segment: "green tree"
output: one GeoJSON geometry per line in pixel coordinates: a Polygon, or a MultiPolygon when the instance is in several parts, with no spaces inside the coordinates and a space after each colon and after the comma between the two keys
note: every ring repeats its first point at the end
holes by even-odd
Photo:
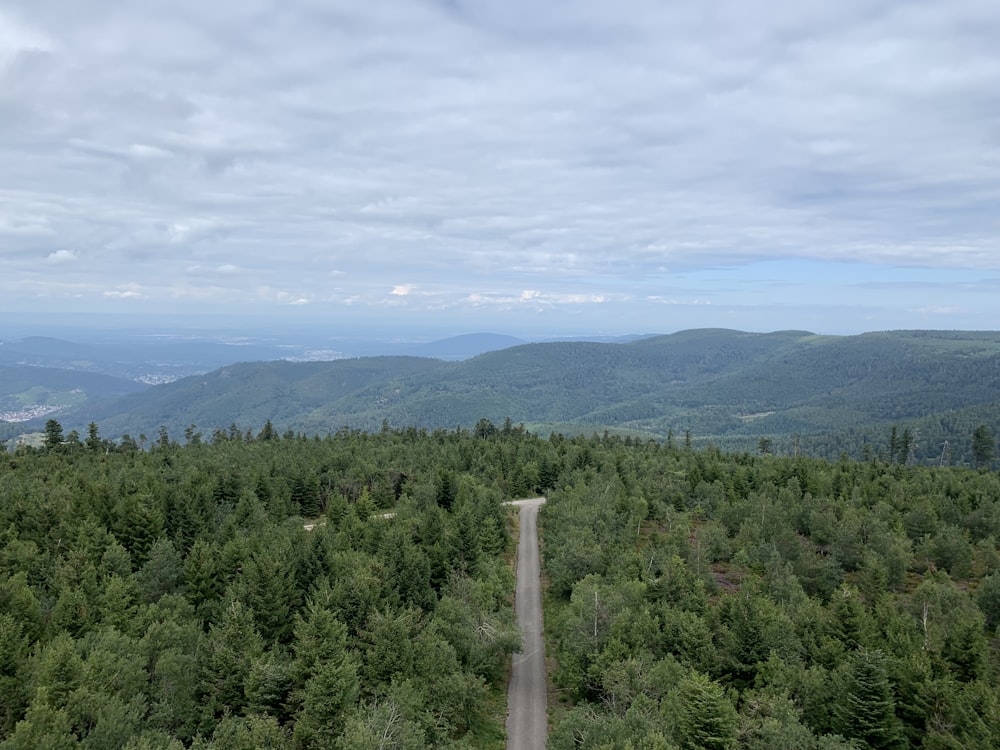
{"type": "Polygon", "coordinates": [[[44,444],[47,449],[51,450],[59,448],[63,444],[64,440],[63,429],[60,423],[54,419],[50,419],[46,421],[44,431],[44,444]]]}
{"type": "Polygon", "coordinates": [[[168,733],[157,730],[146,730],[131,737],[122,750],[185,750],[185,745],[180,741],[171,737],[168,733]]]}
{"type": "Polygon", "coordinates": [[[344,732],[337,742],[336,750],[423,750],[427,745],[425,736],[419,724],[408,716],[395,700],[390,699],[364,705],[352,713],[346,722],[344,732]]]}
{"type": "Polygon", "coordinates": [[[874,750],[901,749],[905,747],[899,722],[895,715],[895,702],[885,665],[885,657],[882,651],[862,649],[852,654],[849,664],[849,669],[841,698],[835,709],[841,733],[848,738],[859,740],[874,750]]]}
{"type": "Polygon", "coordinates": [[[153,727],[164,731],[186,742],[195,735],[200,721],[202,708],[199,699],[199,663],[195,652],[182,647],[165,647],[150,651],[157,654],[148,689],[150,696],[149,724],[153,727]]]}
{"type": "Polygon", "coordinates": [[[258,434],[257,440],[268,441],[278,440],[279,436],[270,419],[267,419],[262,429],[258,434]]]}
{"type": "Polygon", "coordinates": [[[26,700],[25,669],[29,648],[29,640],[25,635],[23,625],[10,615],[3,612],[0,616],[0,737],[7,736],[14,727],[25,706],[26,700]]]}
{"type": "Polygon", "coordinates": [[[147,603],[153,603],[165,594],[175,593],[180,589],[184,575],[184,560],[171,541],[162,537],[155,540],[150,548],[147,562],[139,570],[136,577],[142,596],[147,603]]]}
{"type": "Polygon", "coordinates": [[[346,653],[342,653],[340,658],[332,659],[322,664],[307,681],[302,693],[302,710],[298,715],[294,730],[294,735],[297,745],[304,748],[330,748],[344,729],[348,710],[357,698],[359,687],[356,661],[346,653]]]}
{"type": "Polygon", "coordinates": [[[249,559],[244,561],[241,576],[234,586],[240,597],[255,614],[255,620],[262,637],[268,642],[275,641],[286,643],[291,639],[293,623],[291,616],[298,604],[298,591],[295,586],[290,555],[286,550],[272,548],[254,552],[249,559]]]}
{"type": "Polygon", "coordinates": [[[983,579],[976,591],[977,602],[986,619],[987,627],[994,632],[1000,625],[1000,573],[995,573],[983,579]]]}
{"type": "Polygon", "coordinates": [[[741,745],[748,750],[801,750],[814,746],[814,740],[811,731],[801,723],[799,711],[787,694],[752,690],[744,693],[741,711],[741,745]]]}
{"type": "Polygon", "coordinates": [[[221,593],[222,585],[217,549],[207,542],[199,539],[193,545],[184,562],[184,585],[186,597],[196,609],[197,614],[206,623],[214,619],[214,615],[219,606],[218,600],[221,593]]]}
{"type": "MultiPolygon", "coordinates": [[[[256,715],[247,716],[225,716],[214,729],[211,741],[204,750],[283,750],[291,747],[288,735],[274,718],[256,715]]],[[[200,747],[196,743],[195,748],[200,747]]]]}
{"type": "Polygon", "coordinates": [[[67,704],[70,694],[80,686],[84,677],[84,664],[76,649],[73,639],[65,631],[52,639],[34,658],[34,684],[37,689],[45,689],[45,702],[57,708],[63,708],[67,704]]]}
{"type": "Polygon", "coordinates": [[[679,709],[676,717],[678,734],[681,745],[685,750],[730,750],[737,745],[737,713],[722,687],[707,676],[698,672],[691,672],[680,681],[678,687],[679,709]]]}
{"type": "Polygon", "coordinates": [[[88,435],[85,441],[86,447],[93,452],[97,452],[103,449],[104,445],[104,441],[100,438],[97,424],[91,421],[88,426],[88,435]]]}
{"type": "Polygon", "coordinates": [[[984,424],[980,424],[974,431],[972,439],[972,447],[974,466],[978,468],[988,468],[994,459],[996,451],[996,442],[992,432],[988,426],[984,424]]]}
{"type": "Polygon", "coordinates": [[[908,464],[913,450],[913,434],[909,427],[908,427],[903,430],[897,464],[898,463],[904,465],[908,464]]]}
{"type": "Polygon", "coordinates": [[[438,475],[436,491],[436,501],[438,505],[446,510],[451,509],[456,497],[455,481],[452,472],[443,470],[438,475]]]}
{"type": "Polygon", "coordinates": [[[80,746],[71,729],[70,719],[64,710],[54,707],[50,702],[48,692],[45,688],[40,688],[35,697],[24,718],[18,722],[13,735],[0,746],[4,750],[72,750],[80,746]]]}
{"type": "Polygon", "coordinates": [[[254,659],[260,657],[264,649],[263,641],[255,626],[253,612],[240,601],[235,599],[224,609],[221,624],[212,625],[205,648],[201,689],[208,721],[221,716],[227,712],[239,712],[246,706],[246,699],[244,687],[254,659]]]}

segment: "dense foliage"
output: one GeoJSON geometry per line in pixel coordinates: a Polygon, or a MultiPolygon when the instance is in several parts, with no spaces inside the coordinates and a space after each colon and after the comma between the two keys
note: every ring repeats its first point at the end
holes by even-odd
{"type": "Polygon", "coordinates": [[[540,519],[550,589],[546,625],[557,667],[553,677],[560,698],[549,745],[551,749],[792,748],[1000,748],[1000,554],[1000,479],[997,474],[964,469],[911,467],[879,460],[830,462],[690,449],[603,439],[566,446],[576,457],[550,494],[540,519]]]}
{"type": "MultiPolygon", "coordinates": [[[[993,748],[1000,746],[1000,476],[987,470],[904,465],[903,434],[896,434],[893,454],[856,462],[700,450],[678,439],[668,443],[611,437],[540,437],[483,419],[472,430],[343,432],[321,438],[235,427],[204,436],[191,427],[179,446],[164,429],[151,439],[109,442],[92,426],[81,436],[50,419],[42,449],[24,449],[0,462],[0,748],[81,747],[138,750],[194,748],[501,748],[505,668],[520,639],[513,621],[509,534],[502,499],[547,492],[540,518],[548,593],[546,621],[555,690],[549,748],[574,749],[993,748]]],[[[992,433],[979,432],[980,450],[995,449],[992,433]]]]}
{"type": "Polygon", "coordinates": [[[269,423],[256,434],[218,431],[208,442],[195,433],[180,447],[164,432],[144,451],[131,440],[116,446],[102,439],[93,425],[84,439],[64,437],[60,424],[49,421],[46,448],[23,450],[0,463],[0,748],[19,748],[331,748],[501,747],[505,664],[520,641],[512,611],[513,574],[508,561],[508,513],[501,506],[515,459],[523,464],[535,440],[508,427],[502,443],[464,433],[389,432],[374,435],[346,432],[322,439],[277,435],[269,423]]]}

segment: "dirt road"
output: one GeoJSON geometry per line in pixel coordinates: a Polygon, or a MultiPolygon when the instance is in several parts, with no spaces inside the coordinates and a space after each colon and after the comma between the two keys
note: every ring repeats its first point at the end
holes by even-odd
{"type": "Polygon", "coordinates": [[[542,614],[537,521],[538,507],[546,501],[544,497],[510,503],[519,507],[520,525],[516,579],[515,606],[518,624],[522,637],[522,651],[513,655],[511,680],[508,687],[507,750],[545,750],[547,735],[547,692],[542,614]]]}

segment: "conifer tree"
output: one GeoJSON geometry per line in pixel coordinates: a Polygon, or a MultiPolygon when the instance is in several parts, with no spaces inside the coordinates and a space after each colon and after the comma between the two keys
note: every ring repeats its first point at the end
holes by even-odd
{"type": "Polygon", "coordinates": [[[860,649],[853,654],[850,661],[850,668],[840,701],[835,708],[835,713],[840,725],[840,730],[844,736],[857,740],[876,750],[902,749],[905,745],[895,713],[895,701],[886,671],[884,654],[879,650],[860,649]]]}
{"type": "Polygon", "coordinates": [[[980,424],[974,431],[972,441],[972,446],[974,465],[978,468],[988,468],[995,456],[996,450],[996,442],[992,432],[989,427],[984,424],[980,424]]]}
{"type": "Polygon", "coordinates": [[[735,709],[720,685],[701,673],[691,672],[680,681],[679,688],[680,705],[677,719],[679,738],[684,750],[730,750],[736,746],[737,736],[737,715],[735,709]]]}
{"type": "Polygon", "coordinates": [[[64,440],[63,429],[60,423],[54,419],[50,419],[45,422],[44,439],[44,444],[47,449],[51,450],[59,448],[63,443],[64,440]]]}
{"type": "Polygon", "coordinates": [[[207,722],[228,712],[240,712],[246,704],[244,688],[253,660],[261,655],[264,649],[263,641],[255,626],[253,611],[236,599],[225,608],[220,625],[211,626],[203,661],[202,692],[204,698],[207,722]]]}

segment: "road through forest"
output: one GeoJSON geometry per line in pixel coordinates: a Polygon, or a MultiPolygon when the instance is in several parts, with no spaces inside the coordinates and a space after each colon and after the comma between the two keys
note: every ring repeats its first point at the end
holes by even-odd
{"type": "Polygon", "coordinates": [[[508,689],[507,750],[545,750],[547,735],[547,684],[543,632],[537,515],[539,506],[546,501],[544,497],[510,503],[519,507],[519,536],[517,558],[515,602],[517,621],[522,637],[522,651],[513,655],[511,677],[508,689]]]}

